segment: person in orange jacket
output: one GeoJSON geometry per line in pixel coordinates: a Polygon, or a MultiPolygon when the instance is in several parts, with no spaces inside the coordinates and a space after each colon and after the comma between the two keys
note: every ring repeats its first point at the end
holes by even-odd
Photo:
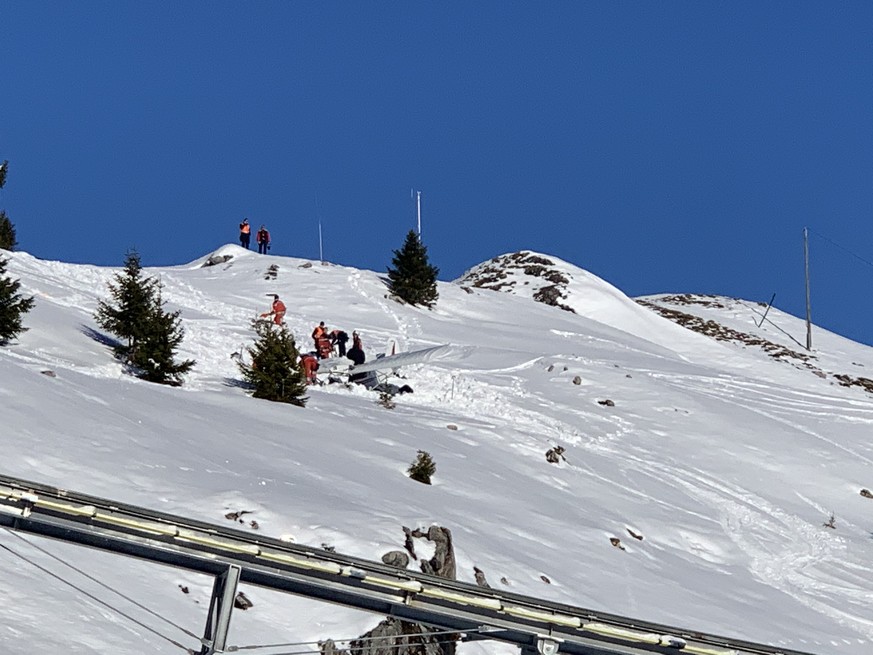
{"type": "Polygon", "coordinates": [[[304,376],[307,384],[312,385],[318,383],[316,373],[319,367],[318,358],[311,353],[308,353],[301,356],[301,364],[303,368],[304,376]]]}
{"type": "Polygon", "coordinates": [[[251,229],[247,218],[244,218],[243,222],[240,223],[240,235],[239,237],[241,246],[249,250],[250,237],[251,229]]]}
{"type": "Polygon", "coordinates": [[[323,337],[328,337],[328,331],[323,320],[314,329],[311,336],[313,340],[315,346],[315,350],[318,351],[319,349],[319,340],[323,337]]]}
{"type": "Polygon", "coordinates": [[[314,348],[319,358],[325,359],[331,356],[333,348],[333,343],[331,339],[329,330],[322,321],[313,331],[312,336],[314,344],[314,348]]]}
{"type": "Polygon", "coordinates": [[[262,318],[273,317],[273,322],[277,325],[284,325],[284,317],[286,313],[286,307],[277,294],[272,294],[274,299],[272,304],[271,311],[260,315],[262,318]]]}

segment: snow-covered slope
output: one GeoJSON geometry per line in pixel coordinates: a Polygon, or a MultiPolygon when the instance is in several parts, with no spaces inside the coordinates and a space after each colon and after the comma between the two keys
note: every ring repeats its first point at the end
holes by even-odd
{"type": "MultiPolygon", "coordinates": [[[[116,270],[38,260],[24,253],[11,253],[9,270],[37,300],[20,341],[0,351],[0,421],[5,473],[221,524],[229,511],[250,510],[239,527],[289,539],[371,559],[403,546],[403,527],[445,526],[453,531],[460,579],[473,581],[473,565],[496,587],[629,616],[814,652],[859,655],[872,647],[873,502],[858,493],[873,484],[873,394],[836,376],[857,380],[873,367],[873,350],[820,331],[811,357],[773,356],[773,349],[744,339],[721,340],[681,327],[588,272],[547,256],[527,252],[568,278],[557,301],[574,311],[532,301],[543,274],[503,267],[513,286],[507,294],[474,286],[473,269],[456,283],[440,283],[437,307],[431,312],[393,302],[377,273],[295,259],[262,256],[228,245],[213,255],[231,255],[227,262],[204,267],[207,256],[188,265],[148,270],[161,279],[170,308],[181,308],[186,334],[182,355],[199,362],[181,389],[151,385],[125,376],[91,315],[116,270]],[[415,393],[398,397],[395,410],[384,409],[370,391],[333,385],[312,389],[306,409],[255,400],[247,396],[232,356],[253,341],[249,320],[269,306],[268,293],[280,293],[288,308],[286,320],[302,345],[317,322],[361,333],[369,357],[393,338],[406,350],[446,343],[453,346],[441,360],[403,370],[415,393]],[[404,474],[419,449],[429,451],[438,465],[433,487],[415,483],[404,474]],[[543,455],[558,444],[567,459],[551,465],[543,455]],[[823,527],[833,513],[835,529],[823,527]]],[[[0,644],[3,652],[175,653],[201,635],[212,581],[187,573],[1,531],[0,590],[5,597],[0,644]]],[[[233,616],[231,644],[255,645],[353,638],[375,624],[379,617],[247,587],[254,608],[233,616]]],[[[737,301],[681,304],[667,296],[643,300],[694,315],[802,354],[803,321],[773,310],[759,329],[762,307],[737,301]]],[[[483,641],[459,646],[462,653],[512,651],[483,641]]],[[[265,655],[301,648],[259,649],[265,655]]]]}

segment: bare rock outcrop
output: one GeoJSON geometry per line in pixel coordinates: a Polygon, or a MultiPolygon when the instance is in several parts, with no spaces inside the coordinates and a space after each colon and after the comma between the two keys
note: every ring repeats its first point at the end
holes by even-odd
{"type": "Polygon", "coordinates": [[[351,641],[348,650],[338,649],[332,639],[320,643],[321,655],[453,655],[455,650],[455,637],[451,635],[435,636],[426,628],[418,624],[400,620],[394,617],[388,617],[371,630],[357,639],[351,641]]]}
{"type": "Polygon", "coordinates": [[[424,537],[435,543],[435,555],[429,560],[421,561],[422,572],[452,580],[456,580],[456,564],[453,549],[451,531],[447,528],[432,525],[425,534],[416,529],[411,533],[413,537],[424,537]]]}
{"type": "MultiPolygon", "coordinates": [[[[319,643],[321,655],[455,655],[457,634],[435,634],[424,626],[392,617],[388,617],[367,633],[351,641],[347,650],[337,648],[334,640],[329,639],[319,643]]],[[[426,530],[403,527],[406,551],[417,559],[414,550],[414,538],[425,538],[435,544],[434,556],[428,560],[420,560],[421,571],[451,580],[456,579],[456,563],[452,542],[452,535],[449,529],[434,525],[426,530]]],[[[383,563],[405,569],[410,560],[406,552],[398,550],[389,552],[382,556],[383,563]]]]}

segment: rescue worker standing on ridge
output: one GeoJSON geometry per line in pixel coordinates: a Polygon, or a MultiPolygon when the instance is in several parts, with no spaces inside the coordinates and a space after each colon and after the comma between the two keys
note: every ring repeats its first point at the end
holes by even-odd
{"type": "Polygon", "coordinates": [[[268,231],[263,224],[256,234],[256,241],[258,245],[258,250],[259,254],[266,254],[270,247],[270,236],[268,231]]]}
{"type": "Polygon", "coordinates": [[[251,228],[249,222],[247,218],[244,218],[243,222],[240,223],[240,234],[239,238],[241,246],[249,250],[251,228]]]}
{"type": "Polygon", "coordinates": [[[277,325],[284,325],[284,317],[286,313],[286,307],[277,294],[267,294],[273,296],[274,299],[272,305],[271,311],[259,315],[263,318],[266,318],[273,315],[273,323],[277,325]]]}

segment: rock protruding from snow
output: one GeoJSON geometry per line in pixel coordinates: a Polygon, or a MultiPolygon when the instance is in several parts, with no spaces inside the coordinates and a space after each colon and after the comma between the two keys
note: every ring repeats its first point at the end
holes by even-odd
{"type": "Polygon", "coordinates": [[[450,529],[437,526],[431,526],[426,533],[416,530],[412,532],[412,537],[424,537],[435,543],[435,554],[431,559],[421,561],[422,572],[452,580],[456,580],[456,566],[450,529]]]}
{"type": "Polygon", "coordinates": [[[201,266],[206,267],[213,266],[228,262],[233,258],[233,255],[227,254],[221,255],[215,254],[208,257],[201,266]]]}
{"type": "Polygon", "coordinates": [[[384,554],[381,559],[384,564],[401,569],[406,569],[410,560],[409,556],[404,552],[395,550],[384,554]]]}
{"type": "Polygon", "coordinates": [[[351,640],[348,651],[337,648],[333,639],[319,643],[321,655],[379,655],[453,655],[455,651],[454,635],[445,635],[438,637],[432,635],[428,629],[421,625],[400,620],[393,617],[388,617],[371,630],[357,639],[351,640]]]}
{"type": "MultiPolygon", "coordinates": [[[[454,655],[456,635],[446,635],[434,636],[428,628],[389,616],[372,630],[351,642],[348,651],[337,649],[334,641],[329,639],[320,643],[321,655],[454,655]]],[[[423,572],[455,581],[456,566],[450,529],[434,525],[427,530],[403,528],[407,543],[407,550],[414,553],[412,538],[425,538],[435,544],[435,552],[431,560],[421,560],[421,568],[423,572]]],[[[392,551],[382,556],[383,563],[405,569],[410,560],[403,551],[392,551]]],[[[475,568],[477,584],[487,586],[482,572],[475,568]]]]}

